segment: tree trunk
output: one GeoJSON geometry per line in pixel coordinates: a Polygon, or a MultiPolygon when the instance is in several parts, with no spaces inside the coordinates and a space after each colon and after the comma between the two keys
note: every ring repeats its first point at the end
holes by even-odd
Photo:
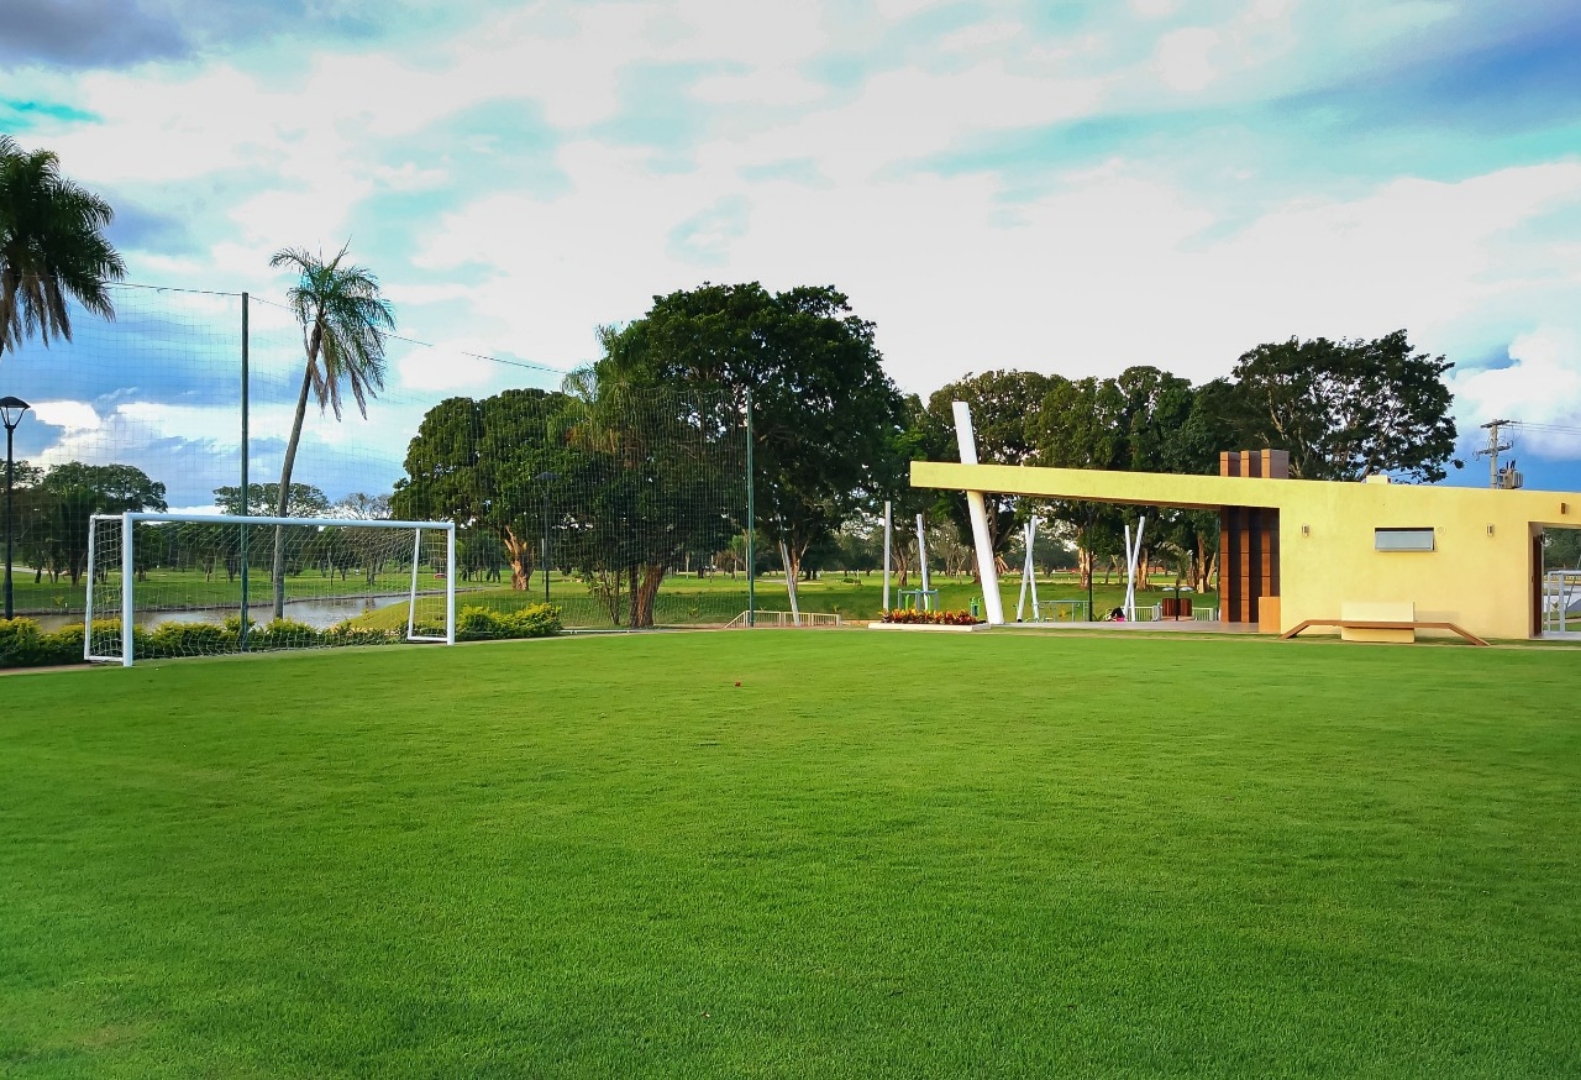
{"type": "Polygon", "coordinates": [[[654,600],[665,572],[663,564],[644,564],[641,568],[640,583],[636,583],[632,594],[632,611],[630,626],[634,628],[646,628],[654,626],[653,615],[654,600]]]}
{"type": "Polygon", "coordinates": [[[526,591],[530,586],[530,580],[533,570],[533,559],[534,545],[532,540],[518,537],[511,528],[507,528],[501,538],[512,572],[511,589],[518,591],[526,591]]]}
{"type": "MultiPolygon", "coordinates": [[[[311,375],[320,343],[319,332],[315,329],[311,344],[295,414],[293,425],[282,467],[276,515],[282,517],[286,516],[289,500],[290,483],[311,387],[311,375]]],[[[273,619],[282,619],[285,593],[285,535],[283,526],[275,526],[272,576],[273,594],[273,619]]]]}

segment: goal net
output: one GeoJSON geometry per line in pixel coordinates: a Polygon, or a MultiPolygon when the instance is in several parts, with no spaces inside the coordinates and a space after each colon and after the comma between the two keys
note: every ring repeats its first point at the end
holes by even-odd
{"type": "Polygon", "coordinates": [[[91,516],[87,546],[84,658],[129,666],[141,659],[420,641],[455,642],[455,525],[445,522],[133,513],[91,516]]]}

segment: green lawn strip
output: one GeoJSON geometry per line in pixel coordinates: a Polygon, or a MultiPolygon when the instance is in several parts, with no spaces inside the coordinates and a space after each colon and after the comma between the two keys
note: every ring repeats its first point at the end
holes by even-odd
{"type": "Polygon", "coordinates": [[[881,635],[855,632],[574,639],[463,649],[395,649],[167,664],[12,680],[0,735],[0,1069],[12,1076],[1027,1075],[1556,1076],[1581,1071],[1581,807],[1581,739],[1565,708],[1581,683],[1563,652],[1292,647],[1264,641],[881,635]]]}
{"type": "MultiPolygon", "coordinates": [[[[655,599],[655,620],[658,625],[723,625],[746,611],[748,602],[745,579],[717,578],[706,580],[677,575],[668,578],[655,599]]],[[[836,614],[851,622],[879,619],[883,612],[882,580],[878,577],[849,580],[826,574],[822,579],[801,584],[799,591],[800,611],[836,614]]],[[[550,602],[561,608],[566,626],[577,628],[605,628],[617,625],[583,583],[556,579],[551,583],[550,602]]],[[[507,612],[544,601],[537,581],[528,591],[499,588],[458,590],[457,608],[474,605],[507,612]]],[[[981,607],[982,589],[969,579],[946,579],[935,582],[940,608],[967,611],[975,601],[981,607]]],[[[790,611],[782,579],[759,580],[755,598],[759,612],[790,611]]],[[[356,624],[385,629],[404,628],[407,615],[403,604],[357,616],[356,624]]],[[[1072,581],[1039,582],[1039,600],[1086,600],[1087,594],[1072,581]]],[[[1098,618],[1124,602],[1124,585],[1096,585],[1093,591],[1093,609],[1098,618]]],[[[1000,585],[1006,619],[1015,620],[1020,581],[1005,578],[1000,585]]],[[[419,618],[430,623],[443,618],[443,597],[420,597],[417,610],[419,618]]],[[[1151,606],[1174,596],[1174,591],[1155,588],[1137,592],[1138,606],[1151,606]]],[[[1218,603],[1214,592],[1192,597],[1197,607],[1212,607],[1218,603]]],[[[892,590],[891,607],[902,603],[897,586],[892,590]]],[[[1068,619],[1085,613],[1067,610],[1062,618],[1068,619]]],[[[1052,619],[1053,610],[1045,606],[1044,614],[1052,619]]],[[[1023,617],[1032,622],[1030,606],[1023,617]]]]}

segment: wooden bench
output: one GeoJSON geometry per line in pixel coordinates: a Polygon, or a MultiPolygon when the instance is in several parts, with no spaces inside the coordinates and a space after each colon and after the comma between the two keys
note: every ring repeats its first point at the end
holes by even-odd
{"type": "Polygon", "coordinates": [[[1402,620],[1315,619],[1309,619],[1281,635],[1281,639],[1292,639],[1311,627],[1333,627],[1356,630],[1411,630],[1430,629],[1452,631],[1474,646],[1487,646],[1488,642],[1449,622],[1402,620]]]}

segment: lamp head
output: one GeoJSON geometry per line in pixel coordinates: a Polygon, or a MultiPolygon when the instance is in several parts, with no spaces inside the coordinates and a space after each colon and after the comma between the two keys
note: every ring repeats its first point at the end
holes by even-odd
{"type": "Polygon", "coordinates": [[[17,397],[8,395],[0,399],[0,420],[8,431],[15,429],[25,412],[30,409],[30,404],[17,397]]]}

